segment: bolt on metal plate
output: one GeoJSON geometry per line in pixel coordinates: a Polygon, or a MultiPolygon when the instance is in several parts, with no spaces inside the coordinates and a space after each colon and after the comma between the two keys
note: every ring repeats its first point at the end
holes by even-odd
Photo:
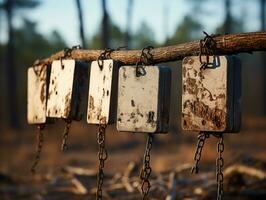
{"type": "Polygon", "coordinates": [[[152,66],[142,66],[144,74],[136,77],[136,67],[130,66],[122,66],[119,70],[118,98],[117,113],[117,127],[118,131],[141,132],[153,133],[158,132],[168,132],[169,114],[170,97],[171,79],[171,71],[168,67],[152,66]]]}
{"type": "Polygon", "coordinates": [[[46,117],[57,118],[70,119],[77,120],[81,120],[83,114],[82,110],[85,106],[86,101],[85,100],[87,95],[85,95],[88,84],[88,64],[80,62],[73,60],[55,60],[52,64],[50,81],[49,88],[46,117]]]}
{"type": "MultiPolygon", "coordinates": [[[[185,57],[182,64],[182,127],[184,130],[199,131],[224,132],[238,132],[240,128],[240,123],[241,119],[240,114],[241,80],[241,64],[239,59],[234,56],[209,56],[210,60],[207,68],[201,70],[201,64],[197,56],[185,57]]],[[[201,57],[206,60],[205,56],[201,57]]]]}
{"type": "Polygon", "coordinates": [[[27,82],[27,120],[29,124],[42,124],[46,123],[46,111],[47,95],[48,87],[50,72],[50,66],[44,65],[38,65],[40,66],[36,66],[28,68],[27,75],[28,75],[27,82]]]}
{"type": "Polygon", "coordinates": [[[111,123],[115,122],[116,109],[117,99],[117,83],[119,63],[116,61],[110,59],[101,61],[98,62],[102,62],[102,70],[96,61],[91,62],[90,76],[89,91],[88,98],[87,119],[87,123],[92,124],[99,124],[99,120],[104,117],[106,118],[106,123],[111,123]]]}

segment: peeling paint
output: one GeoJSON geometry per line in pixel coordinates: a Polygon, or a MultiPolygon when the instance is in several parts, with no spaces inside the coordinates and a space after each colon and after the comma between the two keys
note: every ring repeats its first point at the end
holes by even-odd
{"type": "Polygon", "coordinates": [[[235,66],[229,66],[230,63],[228,57],[224,56],[216,56],[216,58],[210,57],[210,65],[213,68],[200,69],[201,65],[198,56],[190,56],[192,57],[187,57],[183,60],[182,71],[183,80],[182,83],[182,126],[184,130],[203,131],[215,131],[222,132],[226,131],[233,122],[229,120],[231,111],[230,102],[231,94],[227,91],[234,85],[228,85],[229,81],[229,67],[233,68],[235,66]]]}
{"type": "Polygon", "coordinates": [[[39,65],[41,66],[35,66],[28,69],[27,97],[27,120],[29,124],[41,124],[46,122],[46,109],[47,89],[48,87],[47,82],[49,79],[49,66],[43,65],[39,65]]]}
{"type": "Polygon", "coordinates": [[[91,63],[90,75],[89,92],[87,115],[87,123],[92,124],[98,124],[101,117],[106,117],[106,123],[110,123],[114,121],[114,112],[116,108],[116,99],[113,98],[116,96],[117,79],[117,68],[119,67],[118,63],[113,60],[109,59],[103,61],[103,67],[101,71],[96,60],[91,63]],[[93,106],[90,105],[93,104],[93,106]]]}
{"type": "Polygon", "coordinates": [[[170,75],[166,75],[165,71],[161,68],[157,66],[144,66],[146,74],[142,76],[136,78],[136,68],[131,66],[122,66],[119,71],[118,101],[117,129],[120,131],[143,132],[148,132],[152,133],[159,132],[167,132],[168,123],[167,125],[168,120],[163,119],[164,115],[163,112],[166,112],[166,107],[170,105],[163,100],[165,97],[169,99],[171,94],[163,91],[170,88],[170,75]]]}
{"type": "Polygon", "coordinates": [[[47,117],[56,118],[60,118],[76,120],[81,120],[83,113],[82,105],[84,104],[84,89],[87,84],[87,72],[88,66],[86,63],[82,63],[74,60],[62,60],[61,64],[61,60],[57,60],[52,62],[51,75],[48,100],[47,105],[47,117]],[[64,67],[61,66],[63,62],[64,67]]]}

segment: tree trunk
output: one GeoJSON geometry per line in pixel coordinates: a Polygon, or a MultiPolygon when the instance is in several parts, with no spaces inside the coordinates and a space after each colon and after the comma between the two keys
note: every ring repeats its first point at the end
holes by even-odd
{"type": "Polygon", "coordinates": [[[260,2],[261,6],[260,4],[261,10],[261,31],[265,31],[266,27],[266,22],[265,24],[266,18],[266,9],[265,8],[266,4],[266,0],[262,0],[260,1],[261,3],[260,2]]]}
{"type": "Polygon", "coordinates": [[[82,44],[82,48],[86,48],[86,45],[84,33],[84,27],[83,18],[82,7],[80,1],[81,0],[76,0],[77,9],[78,13],[79,25],[79,29],[80,39],[82,44]]]}
{"type": "MultiPolygon", "coordinates": [[[[4,91],[4,66],[5,66],[4,62],[3,53],[3,49],[0,53],[0,91],[4,91]]],[[[0,110],[2,111],[2,115],[0,117],[0,132],[2,129],[3,124],[4,126],[4,119],[3,121],[4,117],[3,115],[4,111],[3,113],[4,108],[4,104],[5,100],[2,98],[0,98],[0,110]]],[[[2,11],[0,8],[0,30],[2,30],[2,11]]],[[[0,36],[1,38],[1,34],[0,36]]],[[[1,45],[2,47],[2,44],[1,45]]]]}
{"type": "Polygon", "coordinates": [[[103,13],[102,24],[102,48],[108,48],[109,46],[109,25],[108,21],[109,19],[106,7],[106,0],[102,0],[102,9],[103,13]]]}
{"type": "Polygon", "coordinates": [[[163,10],[163,22],[162,26],[164,30],[165,36],[165,42],[167,42],[169,38],[168,37],[169,20],[169,7],[168,3],[170,2],[166,1],[165,0],[165,4],[163,10]]]}
{"type": "MultiPolygon", "coordinates": [[[[260,56],[262,56],[261,60],[263,67],[263,97],[264,106],[263,111],[263,113],[266,117],[266,102],[265,104],[266,100],[266,57],[265,52],[260,56]]],[[[265,22],[266,18],[266,10],[265,8],[266,4],[266,0],[260,0],[261,16],[260,14],[261,22],[261,31],[265,31],[266,30],[266,26],[265,22]]]]}
{"type": "Polygon", "coordinates": [[[230,12],[231,8],[231,0],[225,0],[225,19],[224,28],[225,34],[233,32],[232,31],[232,21],[231,10],[230,12]]]}
{"type": "Polygon", "coordinates": [[[131,28],[132,16],[133,0],[128,0],[127,13],[127,21],[126,26],[125,41],[125,46],[127,46],[130,50],[131,44],[131,28]]]}
{"type": "Polygon", "coordinates": [[[7,109],[8,114],[8,118],[9,124],[12,128],[19,128],[19,123],[18,110],[17,103],[19,99],[17,97],[17,86],[16,73],[14,59],[14,36],[12,23],[13,15],[13,0],[7,0],[6,3],[7,24],[8,26],[8,40],[6,58],[6,64],[7,84],[6,84],[8,111],[7,109]]]}

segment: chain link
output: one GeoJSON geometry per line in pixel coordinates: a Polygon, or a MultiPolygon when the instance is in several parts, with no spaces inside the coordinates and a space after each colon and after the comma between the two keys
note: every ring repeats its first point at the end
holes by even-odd
{"type": "Polygon", "coordinates": [[[103,199],[102,192],[102,187],[104,178],[104,174],[103,167],[104,169],[104,164],[108,157],[107,151],[105,147],[105,134],[107,125],[105,116],[104,117],[100,119],[100,121],[98,129],[98,139],[97,137],[99,148],[98,156],[99,162],[99,167],[97,183],[97,187],[96,198],[97,200],[101,200],[103,199]]]}
{"type": "Polygon", "coordinates": [[[194,158],[194,165],[191,170],[191,174],[195,173],[196,175],[199,171],[199,164],[201,157],[202,152],[205,142],[206,139],[209,138],[209,133],[201,132],[200,133],[198,136],[198,140],[195,153],[194,158]]]}
{"type": "Polygon", "coordinates": [[[139,58],[139,60],[136,64],[136,77],[144,76],[146,73],[144,68],[143,65],[148,65],[153,63],[153,56],[151,52],[151,50],[155,47],[151,46],[146,46],[148,47],[144,47],[141,51],[141,54],[139,58]]]}
{"type": "Polygon", "coordinates": [[[152,134],[148,134],[148,136],[145,151],[144,155],[143,166],[140,175],[140,177],[142,181],[141,189],[142,193],[142,199],[145,200],[147,199],[149,191],[150,191],[151,185],[149,180],[150,174],[151,176],[152,169],[150,165],[150,161],[151,155],[150,155],[152,147],[153,140],[153,136],[152,134]]]}
{"type": "Polygon", "coordinates": [[[217,189],[217,200],[221,200],[222,199],[223,191],[223,184],[224,178],[222,170],[224,165],[224,160],[222,156],[222,154],[224,151],[224,146],[223,135],[220,135],[219,138],[219,140],[217,144],[217,148],[218,156],[216,160],[216,171],[217,189]]]}
{"type": "Polygon", "coordinates": [[[43,132],[45,125],[43,124],[39,125],[37,125],[37,133],[36,137],[37,141],[37,149],[34,161],[31,168],[31,173],[35,174],[36,172],[36,168],[39,162],[41,153],[42,152],[42,148],[44,140],[44,136],[43,132]]]}
{"type": "Polygon", "coordinates": [[[214,36],[216,35],[210,35],[204,31],[203,32],[205,35],[204,39],[201,39],[200,42],[200,48],[199,59],[201,64],[201,68],[199,69],[204,69],[208,68],[209,60],[209,55],[214,55],[216,48],[216,41],[214,40],[214,36]],[[206,61],[202,61],[202,55],[206,55],[206,61]]]}
{"type": "Polygon", "coordinates": [[[64,151],[66,151],[68,148],[67,141],[68,141],[70,126],[71,128],[71,122],[73,122],[69,119],[64,120],[66,121],[66,124],[64,129],[62,142],[61,146],[61,150],[64,151]]]}

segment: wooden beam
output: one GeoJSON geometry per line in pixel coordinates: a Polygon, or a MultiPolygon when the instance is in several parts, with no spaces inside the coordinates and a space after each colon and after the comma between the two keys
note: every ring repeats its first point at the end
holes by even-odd
{"type": "MultiPolygon", "coordinates": [[[[236,54],[246,52],[250,53],[254,51],[266,51],[266,31],[262,32],[255,32],[235,34],[231,34],[213,37],[216,42],[216,54],[224,55],[229,54],[236,54]]],[[[150,51],[153,56],[154,63],[159,63],[180,60],[187,56],[198,55],[200,50],[199,45],[199,40],[195,41],[164,47],[155,48],[150,51]]],[[[142,50],[120,50],[118,51],[114,51],[110,54],[112,59],[120,61],[125,64],[131,65],[136,63],[139,59],[142,50]]],[[[103,51],[104,50],[94,50],[76,49],[71,52],[71,58],[78,60],[85,61],[91,61],[96,60],[103,51]]],[[[50,64],[54,60],[60,59],[64,54],[64,50],[54,54],[50,57],[45,59],[35,61],[35,64],[50,64]]]]}

